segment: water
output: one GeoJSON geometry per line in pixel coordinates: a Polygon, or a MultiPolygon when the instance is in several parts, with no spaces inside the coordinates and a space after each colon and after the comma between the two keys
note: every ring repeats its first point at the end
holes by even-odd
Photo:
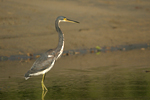
{"type": "Polygon", "coordinates": [[[41,84],[41,80],[42,76],[31,77],[27,82],[23,77],[25,73],[32,65],[35,60],[21,62],[17,61],[4,61],[0,63],[0,100],[39,100],[43,99],[48,100],[102,100],[150,100],[150,73],[147,71],[150,71],[150,64],[149,60],[150,56],[150,50],[134,50],[125,52],[122,51],[106,53],[101,53],[98,55],[95,54],[77,55],[63,57],[57,61],[51,71],[46,74],[45,84],[49,91],[45,95],[42,91],[41,84]]]}

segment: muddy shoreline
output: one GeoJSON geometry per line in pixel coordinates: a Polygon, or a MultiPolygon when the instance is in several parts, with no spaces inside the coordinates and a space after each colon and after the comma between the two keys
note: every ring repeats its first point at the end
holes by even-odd
{"type": "Polygon", "coordinates": [[[150,28],[150,8],[147,0],[139,1],[125,1],[127,2],[122,1],[118,2],[117,0],[111,1],[99,1],[97,0],[93,1],[87,0],[89,1],[63,1],[59,0],[55,1],[28,0],[24,1],[16,0],[4,0],[0,2],[0,8],[1,6],[0,15],[0,55],[2,56],[17,55],[21,53],[23,54],[32,53],[41,53],[46,51],[51,48],[56,48],[58,41],[58,35],[55,29],[54,24],[56,17],[62,15],[80,22],[80,24],[65,23],[61,23],[61,28],[65,36],[65,50],[85,48],[89,48],[99,46],[108,46],[125,45],[143,43],[149,43],[150,31],[149,26],[150,28]]]}

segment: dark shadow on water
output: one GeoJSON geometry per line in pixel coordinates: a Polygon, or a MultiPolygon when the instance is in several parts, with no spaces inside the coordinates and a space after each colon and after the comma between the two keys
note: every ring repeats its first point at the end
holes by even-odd
{"type": "MultiPolygon", "coordinates": [[[[106,52],[121,51],[126,51],[136,49],[140,49],[145,50],[145,49],[150,47],[149,43],[143,43],[145,44],[140,44],[124,45],[117,46],[107,47],[108,46],[100,47],[98,46],[94,48],[85,49],[81,49],[69,50],[63,52],[63,56],[76,55],[83,54],[94,53],[99,54],[100,52],[104,53],[106,52]]],[[[11,61],[18,60],[22,61],[26,60],[30,60],[35,59],[41,56],[42,53],[33,54],[27,53],[27,55],[18,55],[4,56],[0,56],[0,61],[5,61],[9,60],[11,61]]]]}

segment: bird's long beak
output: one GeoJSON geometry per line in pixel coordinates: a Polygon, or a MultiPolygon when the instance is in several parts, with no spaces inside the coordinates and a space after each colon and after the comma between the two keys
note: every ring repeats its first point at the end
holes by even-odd
{"type": "Polygon", "coordinates": [[[76,21],[64,18],[66,19],[63,19],[67,22],[75,23],[79,23],[80,22],[76,21]]]}

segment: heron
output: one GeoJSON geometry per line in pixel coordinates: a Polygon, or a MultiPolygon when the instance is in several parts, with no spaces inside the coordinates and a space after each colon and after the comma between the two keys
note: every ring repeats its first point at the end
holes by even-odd
{"type": "Polygon", "coordinates": [[[60,58],[63,52],[64,48],[64,35],[61,30],[59,24],[61,22],[65,22],[80,23],[77,21],[71,20],[63,16],[58,16],[55,21],[55,26],[56,30],[58,33],[59,39],[57,47],[55,49],[51,49],[42,54],[33,64],[29,71],[27,71],[27,72],[24,77],[25,77],[26,81],[28,79],[32,76],[43,75],[41,83],[42,87],[43,92],[45,88],[46,92],[48,90],[45,85],[44,82],[46,73],[51,70],[51,69],[54,65],[54,64],[58,58],[60,58]]]}

